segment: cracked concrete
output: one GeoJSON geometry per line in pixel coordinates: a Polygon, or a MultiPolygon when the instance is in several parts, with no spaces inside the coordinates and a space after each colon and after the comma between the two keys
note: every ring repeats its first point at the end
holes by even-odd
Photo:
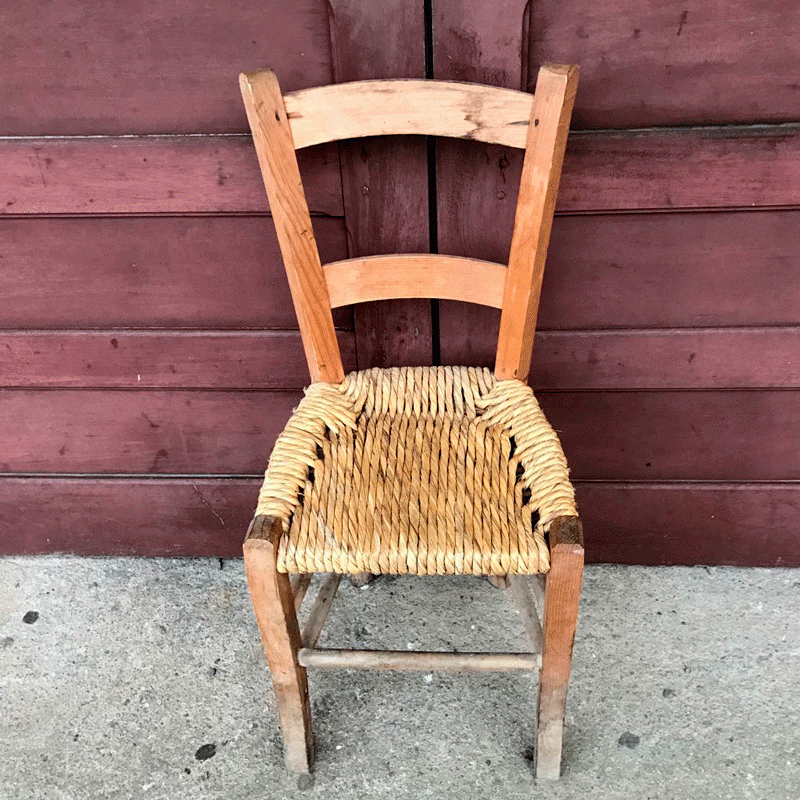
{"type": "MultiPolygon", "coordinates": [[[[587,568],[568,710],[563,777],[559,783],[535,785],[529,762],[534,704],[531,678],[520,674],[477,675],[327,671],[310,674],[318,752],[315,776],[301,780],[285,774],[271,692],[239,561],[158,559],[48,557],[0,559],[0,797],[4,800],[101,798],[453,798],[493,796],[505,798],[741,798],[795,800],[800,794],[800,570],[594,566],[587,568]]],[[[383,578],[360,591],[344,582],[319,645],[380,648],[523,649],[522,625],[503,592],[476,578],[383,578]]]]}

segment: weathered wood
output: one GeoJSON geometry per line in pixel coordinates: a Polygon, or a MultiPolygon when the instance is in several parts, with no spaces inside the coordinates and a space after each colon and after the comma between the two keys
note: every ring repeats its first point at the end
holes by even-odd
{"type": "Polygon", "coordinates": [[[535,388],[544,390],[667,389],[800,388],[800,360],[797,355],[800,338],[800,327],[782,328],[720,328],[601,331],[538,332],[530,382],[535,388]]]}
{"type": "MultiPolygon", "coordinates": [[[[0,427],[7,431],[0,459],[0,471],[24,473],[263,474],[272,445],[301,397],[300,391],[69,390],[10,390],[0,393],[0,427]]],[[[797,391],[640,391],[538,392],[538,397],[546,416],[558,431],[575,479],[612,480],[710,480],[741,481],[800,480],[800,404],[797,391]]]]}
{"type": "Polygon", "coordinates": [[[607,8],[590,0],[538,0],[530,6],[531,22],[530,57],[534,64],[556,57],[580,63],[589,78],[576,107],[576,123],[582,127],[634,127],[675,124],[793,121],[800,117],[800,106],[795,79],[797,23],[796,8],[780,3],[753,4],[747,0],[731,0],[723,5],[709,3],[696,6],[632,0],[615,0],[612,14],[607,8]],[[754,46],[753,42],[769,42],[769,47],[754,46]]]}
{"type": "Polygon", "coordinates": [[[290,582],[294,603],[295,613],[299,612],[313,576],[313,573],[303,573],[301,574],[294,574],[290,576],[290,582]]]}
{"type": "MultiPolygon", "coordinates": [[[[0,158],[5,166],[0,177],[0,215],[63,214],[127,214],[248,213],[267,214],[263,186],[249,136],[238,135],[207,135],[115,137],[24,138],[0,140],[0,158]]],[[[338,155],[335,145],[306,151],[299,157],[311,214],[341,216],[343,210],[338,155]]]]}
{"type": "Polygon", "coordinates": [[[496,671],[527,671],[538,670],[540,666],[540,657],[538,653],[467,653],[388,651],[325,649],[312,649],[303,647],[298,654],[299,662],[305,667],[378,669],[387,670],[483,672],[496,671]]]}
{"type": "Polygon", "coordinates": [[[546,580],[543,626],[543,645],[538,708],[538,740],[536,756],[536,778],[541,779],[559,779],[560,773],[562,738],[574,638],[576,628],[584,558],[583,538],[581,524],[577,517],[559,517],[552,522],[549,531],[550,558],[551,564],[546,580]]]}
{"type": "Polygon", "coordinates": [[[342,576],[337,574],[328,574],[320,587],[301,634],[301,640],[304,648],[314,648],[321,633],[336,594],[342,576]]]}
{"type": "MultiPolygon", "coordinates": [[[[262,478],[105,477],[96,475],[85,478],[72,476],[0,477],[0,555],[66,552],[81,555],[205,556],[235,557],[241,553],[241,534],[252,514],[262,478]]],[[[584,523],[592,532],[587,555],[588,561],[652,565],[725,564],[735,566],[800,566],[798,535],[800,528],[800,485],[796,482],[723,483],[590,482],[576,481],[577,496],[584,523]]]]}
{"type": "MultiPolygon", "coordinates": [[[[175,331],[114,329],[96,331],[22,331],[0,332],[0,352],[7,354],[0,362],[0,387],[19,387],[131,389],[189,388],[194,389],[298,389],[308,385],[309,377],[299,331],[175,331]]],[[[338,331],[337,336],[345,368],[348,372],[356,367],[354,334],[350,331],[338,331]]]]}
{"type": "Polygon", "coordinates": [[[240,86],[279,241],[312,381],[342,382],[344,375],[319,254],[316,244],[280,88],[274,73],[267,69],[240,76],[240,86]]]}
{"type": "Polygon", "coordinates": [[[287,766],[292,773],[310,773],[313,756],[313,741],[306,671],[298,662],[297,655],[301,642],[292,592],[288,575],[277,571],[277,553],[283,525],[279,519],[268,517],[255,517],[244,544],[244,564],[249,589],[272,679],[279,711],[287,766]]]}
{"type": "MultiPolygon", "coordinates": [[[[263,193],[248,136],[199,136],[89,137],[0,140],[0,157],[5,165],[0,177],[0,215],[61,214],[266,213],[263,193]]],[[[779,126],[571,133],[556,211],[561,213],[728,208],[799,207],[796,189],[800,175],[800,125],[779,126]]],[[[392,184],[388,175],[406,167],[417,182],[427,175],[409,159],[416,144],[367,139],[345,146],[359,162],[346,177],[345,192],[358,192],[362,202],[404,208],[415,226],[403,236],[402,222],[386,217],[387,241],[383,244],[373,209],[354,207],[345,193],[346,216],[366,238],[364,256],[379,252],[423,252],[428,242],[427,222],[423,228],[426,180],[419,185],[392,184]],[[408,239],[407,247],[400,249],[392,243],[408,239]]],[[[440,252],[503,260],[468,246],[471,239],[489,240],[492,232],[507,250],[514,212],[518,175],[514,173],[513,149],[491,148],[490,171],[470,171],[472,199],[442,174],[439,182],[448,187],[440,204],[440,252]],[[481,220],[491,219],[490,227],[475,221],[478,212],[481,220]],[[460,196],[462,221],[456,216],[460,196]]],[[[342,196],[335,147],[302,151],[300,160],[311,214],[342,214],[342,196]]],[[[452,140],[454,162],[474,161],[475,149],[483,145],[452,140]]]]}
{"type": "MultiPolygon", "coordinates": [[[[36,26],[21,4],[10,4],[0,10],[0,22],[9,35],[0,62],[6,80],[0,92],[0,130],[16,134],[84,132],[90,130],[130,133],[243,130],[245,123],[230,79],[231,65],[269,59],[289,91],[330,81],[331,41],[328,9],[323,3],[237,2],[219,8],[189,0],[170,0],[155,6],[142,0],[129,3],[125,16],[87,0],[61,0],[36,6],[36,26]],[[29,67],[29,54],[36,50],[38,64],[52,75],[46,86],[29,67]]],[[[585,127],[631,127],[649,125],[797,120],[800,116],[793,72],[796,64],[796,18],[793,7],[779,4],[756,6],[746,0],[692,7],[681,24],[682,9],[669,5],[616,0],[613,15],[587,0],[563,3],[547,0],[531,8],[531,38],[521,47],[534,65],[559,58],[584,64],[588,81],[578,106],[578,122],[585,127]],[[708,68],[708,52],[714,53],[714,70],[708,68]],[[752,42],[769,42],[769,48],[752,46],[752,42]]],[[[513,48],[518,66],[520,37],[523,26],[522,1],[503,6],[503,14],[490,4],[438,1],[434,7],[434,58],[455,63],[449,80],[478,80],[466,70],[480,60],[487,79],[508,67],[498,56],[513,48]],[[512,47],[503,40],[509,27],[515,35],[512,47]]],[[[381,19],[399,41],[385,40],[388,53],[363,50],[348,57],[378,74],[382,63],[404,49],[422,49],[422,12],[417,5],[392,6],[381,19]],[[395,27],[393,16],[398,13],[412,23],[395,27]]],[[[383,32],[369,23],[382,17],[353,3],[351,27],[367,27],[363,35],[338,38],[340,51],[383,32]]],[[[332,3],[335,33],[343,35],[343,3],[332,3]]]]}
{"type": "Polygon", "coordinates": [[[0,427],[10,432],[0,459],[0,472],[105,474],[110,473],[169,474],[262,474],[273,445],[301,398],[301,391],[250,393],[173,391],[7,390],[0,394],[0,427]]]}
{"type": "MultiPolygon", "coordinates": [[[[297,328],[297,321],[272,222],[262,217],[138,217],[134,218],[0,219],[0,257],[12,272],[0,284],[0,329],[63,329],[123,327],[156,328],[213,328],[224,329],[297,328]]],[[[322,257],[334,261],[347,255],[343,220],[320,218],[315,221],[322,257]]],[[[348,308],[335,312],[336,327],[352,329],[352,315],[348,308]]]]}
{"type": "Polygon", "coordinates": [[[285,104],[296,148],[353,138],[390,135],[415,135],[442,136],[488,142],[524,149],[533,98],[527,93],[482,85],[428,80],[397,79],[391,80],[360,81],[303,90],[286,95],[285,104]]]}
{"type": "Polygon", "coordinates": [[[508,578],[513,602],[518,611],[533,651],[541,653],[543,648],[543,636],[542,627],[538,612],[538,608],[529,585],[529,576],[511,575],[508,578]]]}
{"type": "MultiPolygon", "coordinates": [[[[385,253],[427,252],[430,244],[427,196],[428,190],[428,165],[426,141],[420,137],[394,138],[379,137],[341,143],[341,171],[350,255],[359,257],[385,253]]],[[[381,78],[425,78],[425,36],[422,7],[406,0],[386,0],[380,3],[365,3],[360,0],[331,0],[331,32],[334,45],[334,76],[336,82],[381,78]]],[[[431,303],[423,298],[399,301],[383,301],[355,306],[354,312],[359,368],[431,364],[433,359],[431,303]]]]}
{"type": "Polygon", "coordinates": [[[323,267],[332,307],[392,298],[447,298],[501,308],[507,268],[503,265],[474,259],[428,254],[404,254],[349,259],[327,264],[323,267]]]}
{"type": "Polygon", "coordinates": [[[558,430],[574,479],[713,480],[731,481],[800,479],[800,398],[792,391],[744,391],[722,392],[690,391],[624,392],[539,393],[538,398],[549,421],[558,430]]]}
{"type": "Polygon", "coordinates": [[[785,205],[797,207],[799,197],[788,188],[787,180],[796,180],[798,151],[800,147],[800,124],[787,126],[698,128],[686,130],[684,135],[662,130],[594,134],[580,133],[570,139],[570,148],[563,175],[560,196],[561,208],[576,212],[597,211],[613,207],[619,210],[658,210],[767,207],[775,205],[778,197],[785,197],[785,205]],[[640,187],[634,196],[626,195],[626,190],[635,183],[640,187]]]}
{"type": "MultiPolygon", "coordinates": [[[[8,354],[0,363],[0,387],[100,388],[289,389],[305,386],[309,378],[298,331],[155,331],[118,329],[95,331],[0,331],[0,351],[8,354]]],[[[725,328],[593,331],[538,331],[530,380],[537,392],[554,390],[800,388],[800,359],[796,358],[800,328],[725,328]]],[[[472,330],[475,309],[461,309],[460,316],[465,318],[464,337],[460,344],[450,328],[446,363],[490,366],[494,354],[488,332],[472,330]],[[477,338],[478,332],[487,339],[482,344],[477,338]]],[[[345,372],[356,368],[354,335],[340,330],[337,334],[345,372]]]]}
{"type": "Polygon", "coordinates": [[[125,133],[246,131],[246,122],[231,74],[238,64],[259,62],[267,53],[289,91],[328,82],[332,70],[328,10],[323,2],[286,3],[281,0],[266,0],[257,4],[237,0],[221,5],[189,0],[164,0],[155,4],[145,0],[129,0],[122,9],[117,4],[99,5],[91,0],[56,0],[25,7],[14,3],[0,7],[0,28],[5,34],[0,64],[4,80],[0,89],[0,129],[5,134],[125,133]]]}
{"type": "Polygon", "coordinates": [[[498,339],[497,358],[494,371],[497,378],[526,380],[530,365],[542,281],[560,175],[579,74],[578,67],[549,65],[540,68],[532,110],[508,267],[498,339]]]}

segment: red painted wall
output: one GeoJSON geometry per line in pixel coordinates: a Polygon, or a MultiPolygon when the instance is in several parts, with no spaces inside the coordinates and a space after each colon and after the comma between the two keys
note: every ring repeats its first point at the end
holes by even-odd
{"type": "MultiPolygon", "coordinates": [[[[0,224],[0,429],[0,551],[237,555],[272,443],[307,380],[296,326],[236,83],[237,71],[270,64],[286,89],[372,77],[437,77],[532,89],[539,63],[575,61],[583,67],[546,275],[531,381],[563,441],[577,484],[589,559],[639,563],[800,564],[800,99],[796,75],[800,20],[787,4],[772,0],[687,7],[679,2],[638,2],[433,0],[428,49],[422,1],[222,2],[128,0],[100,8],[87,0],[0,4],[0,135],[0,224]]],[[[324,260],[379,252],[428,250],[502,260],[507,256],[520,163],[519,153],[470,142],[365,140],[301,154],[312,213],[324,260]],[[427,200],[431,171],[439,190],[432,238],[427,200]]],[[[491,364],[497,314],[448,302],[374,303],[339,313],[336,322],[347,367],[440,361],[491,364]]]]}

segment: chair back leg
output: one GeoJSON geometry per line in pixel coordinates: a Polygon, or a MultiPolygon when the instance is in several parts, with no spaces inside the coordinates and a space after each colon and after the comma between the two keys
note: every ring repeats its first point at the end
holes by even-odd
{"type": "Polygon", "coordinates": [[[313,742],[306,669],[298,664],[297,653],[301,646],[301,638],[295,608],[295,599],[288,575],[277,571],[277,550],[282,529],[280,519],[259,516],[254,519],[244,544],[244,562],[247,579],[256,617],[275,690],[284,742],[287,767],[293,773],[307,773],[311,771],[313,752],[313,742]]]}
{"type": "Polygon", "coordinates": [[[583,539],[580,521],[577,517],[560,517],[552,522],[549,533],[551,566],[546,578],[544,607],[542,667],[540,681],[538,717],[538,736],[536,770],[536,779],[558,779],[560,775],[563,730],[573,645],[576,628],[584,559],[583,539]]]}

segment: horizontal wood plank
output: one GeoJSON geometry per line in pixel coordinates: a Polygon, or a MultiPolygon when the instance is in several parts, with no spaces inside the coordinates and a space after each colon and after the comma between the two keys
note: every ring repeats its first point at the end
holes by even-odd
{"type": "MultiPolygon", "coordinates": [[[[0,283],[0,329],[145,327],[172,328],[292,328],[298,327],[272,221],[263,217],[138,217],[134,218],[0,219],[0,267],[5,277],[0,283]]],[[[315,229],[322,256],[330,260],[347,257],[345,226],[340,218],[317,218],[315,229]]],[[[336,326],[352,329],[352,312],[347,308],[335,313],[336,326]]]]}
{"type": "Polygon", "coordinates": [[[260,481],[255,479],[227,478],[51,478],[0,478],[0,555],[64,552],[79,555],[203,556],[241,557],[244,537],[255,510],[260,481]]]}
{"type": "Polygon", "coordinates": [[[550,331],[537,333],[530,384],[537,390],[662,389],[796,388],[800,388],[800,327],[770,328],[726,328],[599,331],[550,331]]]}
{"type": "MultiPolygon", "coordinates": [[[[254,511],[260,480],[237,478],[94,478],[41,477],[33,478],[0,478],[0,555],[63,552],[86,555],[197,556],[241,557],[241,541],[254,511]]],[[[800,566],[800,485],[796,483],[760,484],[711,484],[599,483],[577,483],[579,507],[584,524],[587,561],[643,564],[724,564],[742,566],[800,566]]]]}
{"type": "Polygon", "coordinates": [[[328,5],[317,0],[287,3],[282,0],[263,0],[258,3],[234,0],[221,4],[195,0],[126,0],[124,6],[84,0],[36,0],[30,3],[5,3],[0,6],[0,28],[3,32],[3,46],[0,50],[0,130],[7,134],[164,133],[246,131],[246,122],[236,82],[236,72],[269,64],[277,71],[287,91],[331,82],[331,45],[328,5]]]}
{"type": "MultiPolygon", "coordinates": [[[[299,331],[154,331],[125,329],[97,331],[32,331],[0,332],[0,352],[5,354],[0,361],[0,387],[79,388],[164,388],[295,389],[307,386],[310,380],[299,331]]],[[[349,371],[356,368],[354,333],[339,330],[338,339],[345,369],[349,371]]]]}
{"type": "MultiPolygon", "coordinates": [[[[0,214],[138,214],[267,213],[268,205],[250,135],[193,135],[189,136],[94,137],[0,139],[0,214]]],[[[303,152],[299,159],[311,214],[341,216],[343,209],[338,149],[332,145],[303,152]]],[[[232,87],[236,89],[235,75],[231,78],[232,87]]]]}
{"type": "Polygon", "coordinates": [[[685,484],[607,483],[600,482],[577,484],[579,510],[584,527],[587,561],[650,565],[720,565],[777,567],[800,566],[800,483],[766,484],[685,484]]]}
{"type": "MultiPolygon", "coordinates": [[[[7,354],[0,362],[0,387],[279,389],[297,388],[308,384],[308,374],[298,331],[180,331],[105,330],[101,331],[0,331],[0,351],[7,354]]],[[[547,331],[538,333],[530,384],[537,390],[800,388],[800,327],[779,328],[733,328],[599,331],[547,331]]],[[[339,331],[338,338],[346,370],[356,369],[354,334],[339,331]]],[[[491,365],[490,343],[486,343],[486,364],[491,365]]]]}
{"type": "MultiPolygon", "coordinates": [[[[96,331],[0,331],[0,351],[6,354],[0,362],[0,387],[97,388],[288,389],[307,385],[308,375],[298,331],[154,331],[125,329],[96,331]]],[[[800,388],[800,327],[779,328],[737,328],[595,331],[547,331],[538,333],[530,384],[538,390],[800,388]]],[[[337,334],[346,370],[356,369],[353,332],[341,331],[337,334]]],[[[486,365],[492,365],[487,343],[486,365]]]]}
{"type": "Polygon", "coordinates": [[[586,392],[538,393],[538,399],[550,423],[559,434],[574,479],[635,480],[706,480],[739,481],[800,480],[800,394],[794,391],[665,391],[661,392],[586,392]]]}
{"type": "Polygon", "coordinates": [[[615,210],[667,210],[689,208],[800,206],[800,124],[781,126],[728,127],[573,134],[570,138],[557,209],[572,212],[615,210]]]}
{"type": "Polygon", "coordinates": [[[274,442],[302,397],[302,391],[236,392],[164,391],[2,390],[0,394],[0,426],[9,433],[0,458],[0,473],[32,473],[225,474],[258,474],[264,471],[274,442]]]}
{"type": "MultiPolygon", "coordinates": [[[[237,135],[0,139],[0,158],[5,165],[0,180],[0,214],[70,214],[265,213],[267,206],[250,137],[237,135]]],[[[755,127],[572,133],[569,140],[556,213],[577,213],[616,210],[662,210],[800,206],[800,128],[796,125],[755,127]]],[[[469,210],[479,204],[483,215],[491,214],[493,228],[504,230],[512,220],[521,158],[511,160],[499,149],[472,142],[454,142],[447,157],[464,163],[488,156],[499,165],[496,173],[481,171],[477,185],[470,182],[440,202],[440,220],[462,207],[468,225],[476,225],[469,210]],[[473,199],[464,196],[468,186],[473,199]]],[[[301,153],[300,163],[312,214],[342,215],[342,199],[338,152],[333,144],[301,153]]]]}
{"type": "MultiPolygon", "coordinates": [[[[71,390],[6,390],[0,391],[0,424],[7,433],[0,459],[1,473],[247,474],[262,473],[275,440],[302,396],[301,391],[71,390]]],[[[547,417],[560,436],[574,478],[616,480],[710,480],[743,481],[800,480],[800,394],[796,391],[668,391],[660,392],[539,392],[538,398],[547,417]]]]}
{"type": "MultiPolygon", "coordinates": [[[[755,3],[750,0],[729,0],[724,3],[682,4],[635,0],[615,0],[612,7],[587,0],[538,0],[530,5],[530,58],[532,65],[555,60],[581,64],[582,81],[575,109],[575,125],[582,127],[627,127],[657,125],[794,121],[800,118],[800,99],[796,78],[798,22],[795,5],[773,2],[755,3]]],[[[458,37],[451,36],[449,57],[464,60],[463,50],[468,42],[494,67],[498,48],[486,40],[484,27],[464,28],[459,16],[458,37]]],[[[483,14],[491,21],[493,9],[489,6],[483,14]]]]}

